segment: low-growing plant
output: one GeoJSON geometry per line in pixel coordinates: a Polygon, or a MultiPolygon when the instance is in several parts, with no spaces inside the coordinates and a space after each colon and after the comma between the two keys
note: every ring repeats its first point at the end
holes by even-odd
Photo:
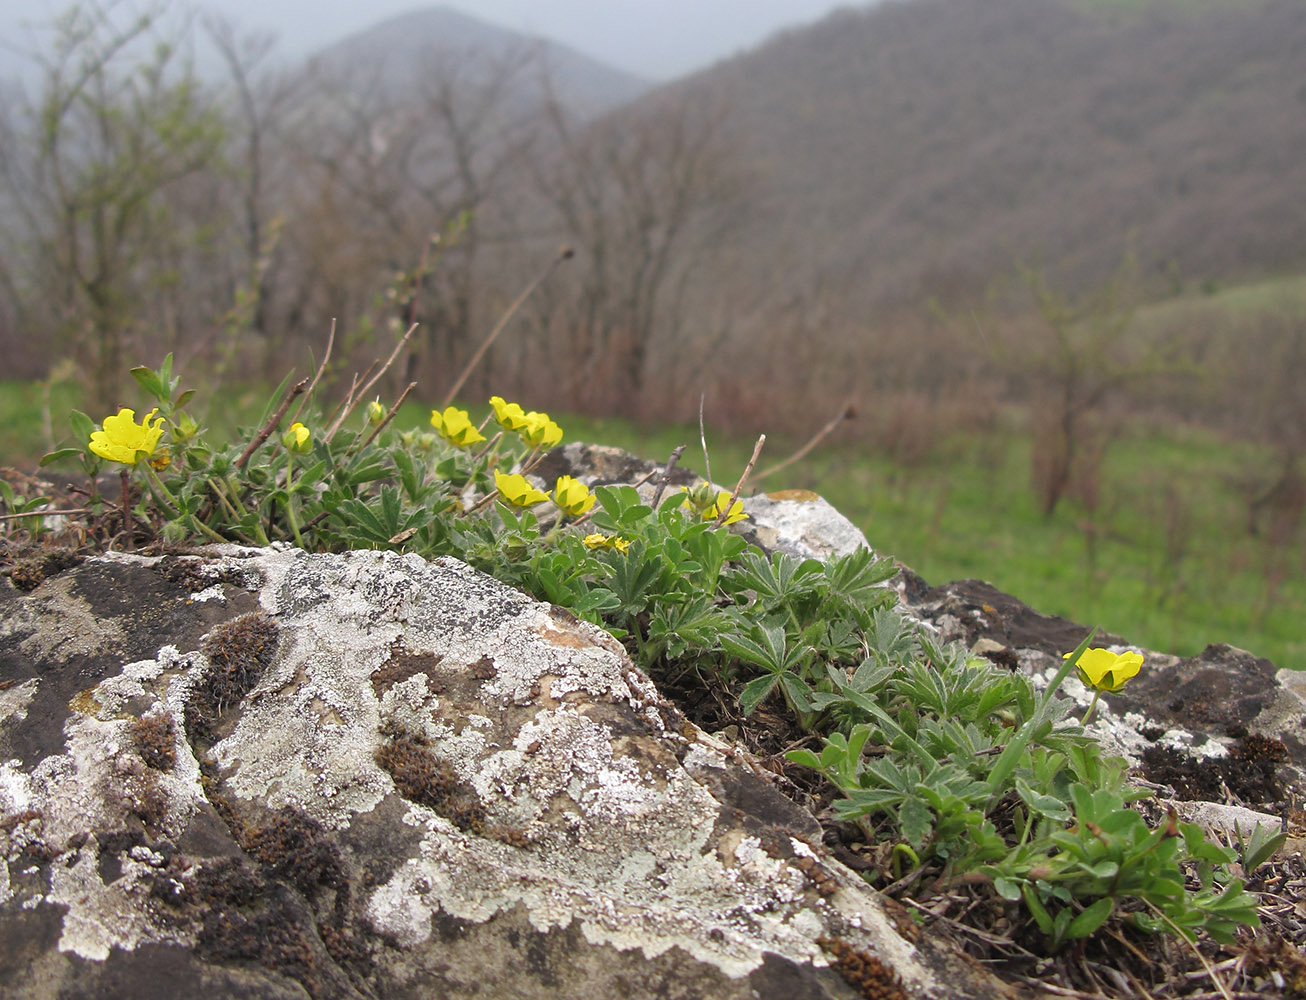
{"type": "MultiPolygon", "coordinates": [[[[1241,926],[1257,924],[1255,900],[1229,870],[1237,855],[1172,817],[1155,830],[1128,803],[1149,794],[1126,784],[1124,762],[1104,757],[1079,721],[1057,690],[1073,669],[1094,691],[1116,690],[1140,669],[1141,655],[1090,648],[1090,634],[1045,687],[937,637],[895,609],[894,564],[865,550],[827,561],[763,553],[729,528],[747,516],[734,495],[707,485],[646,499],[632,484],[590,488],[567,475],[543,484],[533,472],[564,432],[549,416],[493,396],[483,421],[452,404],[431,412],[430,429],[390,427],[399,406],[364,400],[371,383],[353,388],[329,418],[316,413],[308,381],[280,386],[257,425],[232,444],[212,444],[192,418],[169,356],[160,368],[131,372],[154,405],[139,422],[131,408],[106,417],[98,427],[83,413],[71,417],[75,443],[45,460],[75,459],[92,478],[109,463],[121,468],[121,506],[92,495],[106,543],[228,541],[262,545],[281,540],[318,552],[365,548],[454,557],[610,630],[652,676],[671,679],[692,673],[733,696],[743,722],[766,702],[785,705],[795,729],[821,741],[820,749],[791,749],[788,760],[821,773],[838,792],[832,813],[887,849],[882,872],[904,886],[931,876],[937,885],[978,879],[1009,903],[1023,905],[1052,950],[1092,934],[1116,913],[1138,929],[1227,939],[1241,926]]],[[[1274,848],[1259,832],[1239,848],[1245,867],[1263,861],[1274,848]]],[[[0,498],[15,513],[28,513],[34,504],[5,489],[0,498]]]]}

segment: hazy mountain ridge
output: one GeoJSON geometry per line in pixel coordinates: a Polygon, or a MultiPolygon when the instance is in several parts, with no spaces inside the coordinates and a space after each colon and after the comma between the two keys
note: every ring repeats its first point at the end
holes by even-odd
{"type": "Polygon", "coordinates": [[[555,94],[566,107],[585,114],[601,113],[634,99],[649,89],[649,82],[560,43],[495,26],[449,8],[431,7],[396,16],[349,36],[317,52],[307,63],[313,71],[364,85],[376,83],[389,95],[397,98],[420,89],[425,79],[442,64],[453,64],[462,72],[478,66],[482,73],[494,74],[525,63],[530,65],[517,84],[524,94],[539,95],[541,69],[546,69],[555,94]]]}
{"type": "Polygon", "coordinates": [[[727,107],[731,139],[751,176],[746,225],[736,239],[745,259],[754,258],[758,283],[771,283],[777,243],[793,249],[796,280],[841,284],[863,302],[906,299],[938,291],[973,294],[1021,258],[1063,265],[1071,280],[1090,281],[1110,270],[1132,246],[1147,266],[1193,277],[1272,273],[1306,264],[1306,219],[1295,209],[1306,184],[1306,5],[1286,0],[1211,3],[1195,8],[1160,0],[1119,8],[1056,0],[914,0],[837,13],[808,28],[788,31],[752,52],[670,86],[727,107]]]}

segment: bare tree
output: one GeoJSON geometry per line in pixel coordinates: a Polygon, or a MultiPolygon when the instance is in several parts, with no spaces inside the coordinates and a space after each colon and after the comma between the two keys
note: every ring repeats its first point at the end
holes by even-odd
{"type": "Polygon", "coordinates": [[[175,270],[159,264],[177,257],[194,237],[193,228],[175,212],[171,196],[186,179],[213,166],[224,136],[221,119],[204,95],[160,9],[123,23],[112,8],[85,3],[58,18],[53,53],[42,58],[44,77],[40,97],[22,110],[17,128],[22,141],[4,144],[0,166],[17,221],[23,266],[14,277],[22,324],[31,332],[54,338],[88,366],[95,404],[110,407],[125,371],[125,348],[132,335],[142,333],[153,290],[174,278],[175,270]]]}
{"type": "Polygon", "coordinates": [[[636,411],[650,373],[650,364],[658,338],[675,339],[680,300],[697,238],[713,232],[728,215],[736,177],[720,131],[721,113],[695,105],[688,97],[672,97],[624,110],[621,116],[577,127],[555,100],[546,107],[556,153],[531,158],[536,183],[556,217],[557,231],[577,248],[579,259],[567,318],[556,326],[567,331],[566,366],[573,374],[572,387],[592,405],[636,411]]]}

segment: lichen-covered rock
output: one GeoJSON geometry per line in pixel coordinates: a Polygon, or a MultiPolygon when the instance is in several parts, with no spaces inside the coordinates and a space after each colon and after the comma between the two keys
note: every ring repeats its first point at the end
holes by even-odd
{"type": "Polygon", "coordinates": [[[1002,986],[931,940],[821,850],[819,825],[772,788],[751,760],[690,727],[607,634],[454,562],[363,551],[334,556],[231,548],[197,559],[98,558],[48,579],[29,594],[0,594],[0,948],[0,995],[17,998],[138,997],[856,997],[841,971],[856,967],[859,986],[883,997],[1004,996],[1002,986]]]}

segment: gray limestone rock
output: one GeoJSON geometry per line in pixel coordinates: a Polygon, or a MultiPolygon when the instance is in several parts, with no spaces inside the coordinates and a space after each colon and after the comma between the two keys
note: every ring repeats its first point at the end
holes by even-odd
{"type": "Polygon", "coordinates": [[[199,558],[102,557],[50,578],[30,593],[0,592],[0,941],[0,993],[9,998],[146,997],[856,997],[831,955],[857,953],[879,972],[884,997],[1003,997],[1003,986],[927,935],[822,850],[819,824],[774,790],[753,760],[691,727],[606,633],[455,562],[363,551],[334,556],[228,547],[199,558]]]}

